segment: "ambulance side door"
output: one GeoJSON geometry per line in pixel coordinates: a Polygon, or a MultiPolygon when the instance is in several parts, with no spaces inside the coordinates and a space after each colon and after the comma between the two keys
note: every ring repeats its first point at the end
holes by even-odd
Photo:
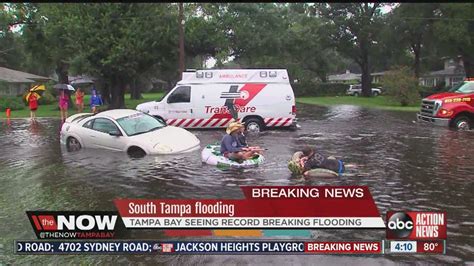
{"type": "Polygon", "coordinates": [[[224,84],[205,84],[200,86],[196,91],[195,106],[196,113],[195,119],[209,119],[214,115],[221,112],[223,108],[225,100],[220,98],[223,90],[225,92],[224,84]]]}
{"type": "Polygon", "coordinates": [[[166,100],[166,115],[165,120],[175,119],[190,119],[194,118],[193,104],[191,101],[192,91],[192,87],[188,85],[182,85],[174,89],[168,96],[166,100]]]}

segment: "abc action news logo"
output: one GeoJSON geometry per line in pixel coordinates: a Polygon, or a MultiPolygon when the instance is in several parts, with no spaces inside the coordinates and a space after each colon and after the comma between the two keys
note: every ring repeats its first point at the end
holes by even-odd
{"type": "Polygon", "coordinates": [[[126,232],[125,227],[118,213],[114,211],[26,211],[27,215],[38,238],[41,239],[105,239],[116,238],[123,235],[126,232]]]}
{"type": "Polygon", "coordinates": [[[387,223],[386,234],[387,239],[440,239],[446,239],[447,235],[447,220],[445,212],[428,212],[414,211],[404,212],[388,211],[386,218],[387,223]]]}

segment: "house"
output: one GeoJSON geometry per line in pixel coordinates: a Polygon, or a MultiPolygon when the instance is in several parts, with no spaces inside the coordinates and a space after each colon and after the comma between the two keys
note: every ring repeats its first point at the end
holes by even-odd
{"type": "Polygon", "coordinates": [[[419,83],[421,86],[432,87],[440,86],[447,87],[451,87],[455,85],[464,80],[466,76],[465,74],[464,67],[462,59],[460,57],[456,58],[444,58],[444,70],[433,71],[426,74],[419,78],[419,83]]]}
{"type": "Polygon", "coordinates": [[[33,85],[43,83],[51,80],[50,78],[37,75],[29,73],[11,69],[3,67],[0,67],[0,96],[17,96],[22,94],[26,92],[28,88],[32,87],[33,85]]]}
{"type": "MultiPolygon", "coordinates": [[[[343,74],[331,75],[328,76],[328,82],[333,83],[360,83],[361,81],[361,74],[352,73],[348,70],[345,71],[347,72],[343,74]]],[[[372,81],[372,83],[382,83],[382,79],[383,75],[385,75],[387,71],[383,71],[381,72],[377,72],[371,73],[372,81]]]]}
{"type": "Polygon", "coordinates": [[[359,83],[361,80],[361,74],[359,74],[351,73],[350,70],[345,70],[347,71],[343,74],[341,74],[329,75],[327,79],[329,83],[359,83]]]}
{"type": "Polygon", "coordinates": [[[371,73],[372,81],[373,85],[374,83],[377,84],[381,84],[382,82],[383,76],[389,71],[383,71],[381,72],[377,72],[371,73]]]}

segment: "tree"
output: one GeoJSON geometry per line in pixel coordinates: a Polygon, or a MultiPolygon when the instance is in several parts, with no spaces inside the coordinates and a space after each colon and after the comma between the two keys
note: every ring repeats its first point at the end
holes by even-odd
{"type": "Polygon", "coordinates": [[[18,29],[26,20],[28,16],[28,4],[12,3],[1,3],[0,6],[0,65],[16,69],[23,68],[23,64],[25,59],[24,52],[24,47],[22,42],[20,33],[18,33],[18,29]]]}
{"type": "Polygon", "coordinates": [[[204,3],[200,3],[196,4],[186,4],[185,15],[185,48],[188,61],[196,61],[197,63],[190,66],[194,68],[202,68],[209,57],[215,57],[223,51],[227,52],[228,42],[224,30],[220,22],[221,11],[222,7],[218,4],[204,3]]]}
{"type": "Polygon", "coordinates": [[[225,28],[225,32],[230,43],[229,48],[229,56],[234,57],[237,62],[244,67],[278,67],[282,64],[286,48],[285,44],[288,36],[286,31],[288,27],[286,14],[286,9],[283,4],[267,3],[233,3],[226,6],[226,15],[223,16],[222,23],[225,28]]]}
{"type": "Polygon", "coordinates": [[[435,30],[435,35],[445,54],[449,56],[456,56],[460,55],[463,61],[465,73],[467,77],[474,77],[474,38],[473,34],[474,30],[474,21],[472,17],[474,13],[474,3],[442,3],[436,11],[436,21],[434,26],[435,30]]]}
{"type": "Polygon", "coordinates": [[[73,24],[73,30],[75,34],[77,49],[75,57],[75,67],[87,73],[102,77],[110,87],[103,90],[111,93],[109,108],[125,108],[124,97],[126,88],[131,86],[139,76],[164,69],[168,62],[173,62],[176,71],[177,53],[173,53],[177,46],[177,16],[176,12],[170,12],[170,10],[178,10],[171,4],[117,3],[103,3],[99,4],[76,4],[76,10],[71,14],[78,23],[73,24]]]}
{"type": "Polygon", "coordinates": [[[437,8],[439,4],[433,3],[401,3],[397,8],[392,11],[389,24],[389,28],[392,32],[392,40],[398,44],[398,50],[404,50],[400,48],[400,44],[409,48],[411,53],[413,54],[413,68],[416,79],[420,77],[422,52],[431,42],[432,44],[433,32],[432,28],[434,20],[434,12],[437,8]]]}
{"type": "Polygon", "coordinates": [[[387,90],[388,95],[391,95],[396,100],[403,106],[406,106],[411,103],[415,103],[419,101],[418,84],[418,80],[411,72],[409,67],[403,66],[397,66],[390,69],[384,76],[382,80],[383,85],[387,90]]]}
{"type": "Polygon", "coordinates": [[[346,68],[340,63],[344,60],[331,45],[325,31],[323,22],[320,17],[311,16],[311,6],[307,4],[289,4],[288,15],[284,18],[288,21],[288,28],[284,37],[286,38],[284,59],[293,77],[300,81],[313,81],[317,78],[325,83],[329,73],[334,72],[341,68],[346,68]]]}
{"type": "Polygon", "coordinates": [[[382,15],[380,11],[382,4],[377,2],[373,3],[343,3],[319,4],[315,5],[315,14],[320,15],[325,19],[326,23],[327,33],[337,50],[344,55],[352,59],[360,66],[362,74],[361,80],[362,86],[362,95],[369,97],[371,94],[371,78],[370,74],[371,70],[370,59],[370,55],[377,39],[377,34],[380,24],[382,15]]]}
{"type": "Polygon", "coordinates": [[[69,67],[72,60],[76,53],[76,43],[72,29],[74,24],[78,23],[72,15],[76,7],[72,4],[59,4],[43,3],[30,6],[32,11],[29,21],[23,28],[23,37],[25,42],[25,46],[30,56],[30,63],[39,68],[44,68],[48,69],[53,68],[57,75],[59,83],[69,83],[68,77],[69,73],[69,67]]]}

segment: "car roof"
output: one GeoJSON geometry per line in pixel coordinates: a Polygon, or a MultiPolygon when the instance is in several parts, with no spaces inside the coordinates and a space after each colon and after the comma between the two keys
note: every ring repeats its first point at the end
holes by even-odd
{"type": "Polygon", "coordinates": [[[130,109],[112,109],[114,110],[109,110],[101,112],[95,115],[95,117],[106,117],[111,118],[116,120],[117,119],[135,114],[140,113],[142,112],[130,109]]]}

